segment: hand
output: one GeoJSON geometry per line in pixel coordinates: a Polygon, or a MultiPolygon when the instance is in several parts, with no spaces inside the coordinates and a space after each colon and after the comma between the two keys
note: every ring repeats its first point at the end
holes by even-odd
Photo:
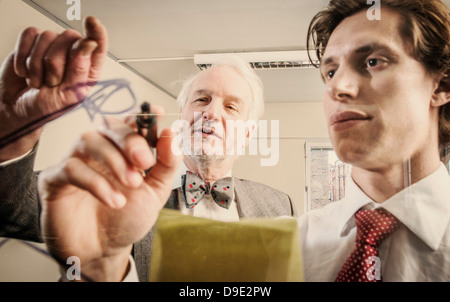
{"type": "MultiPolygon", "coordinates": [[[[25,29],[18,38],[14,52],[3,62],[0,74],[0,134],[0,162],[22,155],[33,147],[39,139],[43,127],[38,127],[31,132],[13,141],[3,140],[9,135],[31,123],[56,112],[61,115],[68,111],[71,107],[84,100],[95,82],[99,79],[103,63],[107,53],[107,32],[103,25],[96,19],[89,16],[85,21],[86,37],[73,30],[67,30],[60,34],[50,31],[41,32],[39,29],[32,27],[25,29]]],[[[43,122],[56,118],[59,115],[54,115],[43,122]]]]}
{"type": "Polygon", "coordinates": [[[143,237],[155,223],[159,212],[166,202],[171,192],[173,183],[181,157],[175,156],[171,150],[172,136],[169,129],[164,129],[157,143],[157,157],[156,161],[146,141],[125,123],[108,120],[109,127],[97,132],[85,133],[75,146],[70,156],[59,165],[44,171],[39,175],[38,186],[43,210],[41,215],[44,239],[51,253],[63,262],[70,256],[78,256],[81,262],[81,274],[97,281],[121,281],[125,274],[132,245],[143,237]],[[144,178],[141,172],[151,167],[151,171],[144,178]]]}

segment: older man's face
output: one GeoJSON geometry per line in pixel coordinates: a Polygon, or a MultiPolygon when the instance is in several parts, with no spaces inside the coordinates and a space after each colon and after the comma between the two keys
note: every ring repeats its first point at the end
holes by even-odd
{"type": "Polygon", "coordinates": [[[409,45],[401,35],[399,29],[401,18],[397,12],[383,8],[380,21],[368,21],[365,10],[343,20],[334,31],[331,36],[322,60],[321,72],[325,80],[324,108],[328,124],[329,134],[337,153],[341,159],[354,165],[366,169],[382,169],[425,154],[430,145],[437,144],[437,121],[433,118],[431,102],[437,83],[426,70],[422,63],[413,58],[408,50],[409,45]]]}
{"type": "Polygon", "coordinates": [[[235,150],[238,139],[236,133],[227,132],[227,120],[229,124],[238,121],[247,121],[249,117],[249,113],[252,102],[252,95],[250,87],[241,75],[234,68],[227,66],[217,66],[203,71],[200,75],[193,83],[186,102],[182,110],[180,118],[189,122],[191,126],[191,142],[195,155],[204,154],[214,154],[221,153],[225,156],[230,154],[231,149],[235,150]]]}

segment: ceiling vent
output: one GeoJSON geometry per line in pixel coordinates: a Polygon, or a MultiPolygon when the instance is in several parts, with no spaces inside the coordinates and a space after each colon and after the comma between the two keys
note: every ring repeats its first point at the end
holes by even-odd
{"type": "Polygon", "coordinates": [[[269,52],[257,52],[235,53],[198,54],[194,55],[194,63],[202,70],[210,66],[214,63],[224,58],[229,55],[238,55],[248,62],[253,69],[282,69],[305,68],[313,68],[319,65],[319,61],[314,59],[314,65],[309,61],[307,50],[303,51],[291,51],[269,52]]]}

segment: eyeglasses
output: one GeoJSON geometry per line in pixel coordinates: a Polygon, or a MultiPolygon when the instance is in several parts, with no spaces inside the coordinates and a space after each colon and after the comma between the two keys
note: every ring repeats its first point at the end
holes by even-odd
{"type": "Polygon", "coordinates": [[[84,108],[89,116],[90,120],[93,121],[96,115],[106,116],[104,115],[122,114],[128,112],[136,106],[137,100],[129,82],[124,79],[110,79],[112,80],[101,81],[93,83],[83,83],[67,88],[68,89],[73,89],[79,97],[79,102],[67,106],[61,109],[43,116],[19,128],[14,130],[0,139],[0,148],[2,148],[39,128],[48,123],[70,112],[73,112],[81,108],[84,108]],[[104,109],[111,99],[111,97],[121,91],[123,91],[129,95],[122,99],[121,105],[124,106],[120,109],[111,109],[113,110],[104,109]],[[79,90],[87,86],[93,86],[97,89],[87,97],[85,99],[79,90]]]}

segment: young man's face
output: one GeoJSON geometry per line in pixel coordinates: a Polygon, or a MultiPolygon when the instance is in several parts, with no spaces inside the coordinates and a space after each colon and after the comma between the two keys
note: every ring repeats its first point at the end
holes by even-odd
{"type": "Polygon", "coordinates": [[[406,159],[418,156],[427,149],[429,145],[437,146],[437,114],[430,104],[433,93],[437,87],[437,82],[426,70],[424,66],[410,55],[409,45],[399,32],[401,16],[393,10],[382,9],[380,21],[369,21],[364,11],[344,19],[333,32],[330,38],[322,60],[321,72],[326,84],[326,90],[324,96],[324,106],[330,137],[337,153],[343,161],[365,169],[382,169],[394,164],[403,163],[406,159]]]}

